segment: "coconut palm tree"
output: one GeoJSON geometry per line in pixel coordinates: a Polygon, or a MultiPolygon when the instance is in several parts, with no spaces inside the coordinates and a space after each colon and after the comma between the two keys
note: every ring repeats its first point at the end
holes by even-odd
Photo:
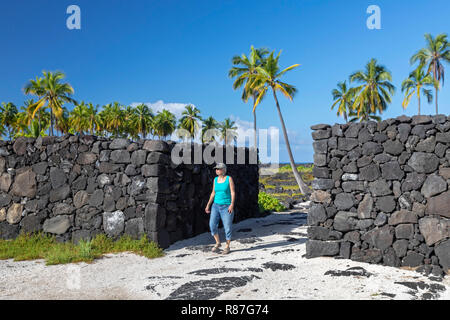
{"type": "Polygon", "coordinates": [[[202,142],[207,143],[205,142],[210,142],[215,141],[215,138],[220,135],[220,129],[219,131],[220,126],[219,122],[215,120],[211,115],[210,117],[209,117],[203,121],[202,128],[202,142]]]}
{"type": "Polygon", "coordinates": [[[280,79],[285,73],[296,68],[300,64],[295,64],[285,69],[280,71],[279,60],[281,52],[274,58],[274,52],[271,52],[264,65],[256,68],[257,73],[249,84],[252,87],[259,92],[258,96],[255,102],[255,109],[262,100],[267,92],[271,89],[275,101],[276,107],[281,124],[289,158],[293,173],[301,191],[305,195],[310,193],[307,185],[303,181],[297,170],[290,146],[286,128],[277,96],[277,92],[281,92],[287,98],[292,101],[297,89],[292,85],[282,82],[280,79]]]}
{"type": "Polygon", "coordinates": [[[433,95],[431,89],[426,89],[427,86],[433,86],[434,82],[433,77],[429,74],[425,74],[424,70],[425,64],[420,64],[417,69],[410,73],[409,77],[403,81],[402,86],[402,92],[405,92],[405,98],[402,104],[402,108],[406,109],[409,104],[411,100],[412,96],[416,94],[418,99],[418,115],[422,114],[421,113],[421,93],[427,98],[428,103],[431,103],[433,99],[433,95]]]}
{"type": "Polygon", "coordinates": [[[366,113],[360,117],[362,118],[367,118],[371,114],[375,114],[377,111],[381,113],[387,109],[387,105],[391,103],[392,99],[391,97],[395,92],[395,86],[389,81],[392,81],[392,74],[383,66],[378,64],[377,59],[371,59],[367,64],[365,70],[361,70],[354,73],[350,76],[350,82],[359,82],[361,85],[355,88],[355,97],[353,107],[356,111],[359,118],[362,113],[366,113]]]}
{"type": "Polygon", "coordinates": [[[266,48],[260,48],[256,49],[251,45],[250,53],[248,57],[244,54],[240,56],[233,56],[232,61],[233,67],[230,69],[228,74],[230,78],[236,78],[233,84],[233,89],[237,90],[245,84],[241,99],[247,104],[249,97],[253,97],[253,106],[254,128],[254,140],[255,148],[257,148],[257,142],[256,108],[255,104],[258,94],[256,90],[252,89],[252,86],[247,85],[252,79],[253,75],[257,74],[256,68],[263,65],[265,62],[265,57],[269,52],[266,48]]]}
{"type": "MultiPolygon", "coordinates": [[[[53,136],[53,131],[54,117],[58,123],[58,121],[65,121],[62,117],[64,112],[63,107],[63,103],[72,103],[76,104],[76,101],[70,96],[74,94],[74,89],[68,83],[64,83],[61,81],[65,78],[65,74],[61,72],[48,72],[44,71],[41,84],[42,88],[39,93],[42,98],[29,108],[34,109],[33,118],[34,118],[37,112],[42,108],[49,108],[51,117],[50,135],[53,136]]],[[[25,90],[31,86],[31,81],[25,86],[25,90]]],[[[59,127],[63,127],[63,124],[59,127]]]]}
{"type": "Polygon", "coordinates": [[[13,137],[15,133],[16,129],[16,123],[18,114],[18,110],[16,106],[11,102],[7,102],[9,103],[2,103],[0,123],[3,128],[7,131],[8,135],[8,139],[11,140],[13,137]]]}
{"type": "Polygon", "coordinates": [[[69,118],[70,114],[68,109],[64,106],[62,106],[61,110],[61,114],[58,120],[55,124],[55,127],[56,131],[61,133],[62,134],[69,134],[67,133],[74,134],[75,130],[70,126],[69,122],[69,118]]]}
{"type": "Polygon", "coordinates": [[[348,122],[348,114],[351,109],[353,105],[353,101],[355,93],[354,88],[348,88],[346,81],[338,83],[338,89],[334,89],[332,92],[334,102],[331,108],[332,110],[337,104],[338,106],[337,116],[343,116],[346,122],[348,122]]]}
{"type": "Polygon", "coordinates": [[[352,109],[349,112],[348,117],[350,118],[349,122],[353,123],[358,121],[362,122],[366,122],[371,120],[379,122],[381,121],[381,117],[371,112],[369,103],[366,102],[363,106],[359,111],[352,109]]]}
{"type": "Polygon", "coordinates": [[[195,107],[191,105],[187,105],[182,113],[182,117],[180,118],[178,128],[186,130],[188,132],[192,142],[200,127],[199,121],[203,121],[200,115],[200,110],[199,110],[195,107]]]}
{"type": "Polygon", "coordinates": [[[152,123],[152,121],[154,117],[154,115],[151,109],[145,104],[141,104],[137,106],[133,109],[134,116],[132,121],[132,125],[136,128],[136,131],[142,135],[142,139],[145,139],[148,133],[151,133],[152,123]]]}
{"type": "Polygon", "coordinates": [[[137,126],[134,125],[136,121],[135,109],[131,106],[125,106],[123,111],[124,113],[124,119],[123,123],[120,127],[121,136],[126,137],[128,137],[133,140],[138,139],[139,133],[137,126]]]}
{"type": "MultiPolygon", "coordinates": [[[[45,135],[46,137],[45,131],[45,127],[44,125],[40,132],[39,129],[40,124],[39,124],[37,119],[33,119],[29,125],[22,125],[19,131],[15,134],[14,138],[25,137],[36,138],[40,136],[44,137],[45,135]]],[[[21,117],[20,113],[19,115],[19,119],[21,117]]]]}
{"type": "Polygon", "coordinates": [[[21,111],[18,113],[16,122],[15,126],[16,130],[15,138],[22,136],[31,137],[38,137],[40,132],[42,136],[47,136],[44,132],[48,129],[50,122],[50,113],[42,109],[38,111],[38,119],[33,119],[34,110],[29,107],[35,104],[34,99],[29,99],[24,102],[24,106],[21,107],[21,111]],[[37,136],[33,135],[37,133],[37,136]]]}
{"type": "MultiPolygon", "coordinates": [[[[39,101],[45,94],[44,86],[43,81],[43,79],[41,78],[36,77],[36,80],[31,80],[25,85],[24,89],[24,93],[27,94],[31,94],[37,96],[39,101]]],[[[45,108],[39,108],[38,113],[38,123],[39,129],[38,131],[40,132],[42,127],[41,124],[41,116],[42,110],[45,108]]],[[[34,109],[37,105],[33,104],[35,103],[26,104],[29,108],[28,112],[32,115],[34,114],[34,109]]]]}
{"type": "Polygon", "coordinates": [[[106,130],[111,133],[113,137],[117,137],[121,136],[121,127],[124,125],[126,116],[125,112],[122,107],[117,101],[112,104],[108,104],[104,109],[105,115],[104,122],[106,130]]]}
{"type": "Polygon", "coordinates": [[[97,134],[101,136],[107,137],[107,136],[112,134],[109,130],[108,120],[109,121],[112,105],[111,103],[106,105],[103,106],[101,111],[99,111],[98,116],[100,126],[99,126],[97,130],[97,134]]]}
{"type": "Polygon", "coordinates": [[[21,111],[20,110],[18,114],[18,121],[17,126],[19,127],[23,125],[28,126],[32,121],[33,110],[30,109],[30,106],[34,104],[34,100],[33,99],[29,99],[24,101],[24,105],[20,107],[21,111]]]}
{"type": "Polygon", "coordinates": [[[32,121],[31,115],[28,109],[27,110],[27,106],[30,102],[33,103],[32,100],[27,102],[25,102],[25,106],[22,106],[20,111],[16,114],[16,118],[14,124],[14,132],[15,130],[14,138],[19,137],[17,136],[22,136],[22,133],[26,131],[28,128],[32,121]]]}
{"type": "Polygon", "coordinates": [[[82,134],[89,130],[89,120],[88,108],[86,104],[83,101],[75,107],[70,113],[69,118],[69,124],[70,128],[79,133],[82,134]]]}
{"type": "Polygon", "coordinates": [[[159,137],[159,139],[166,137],[174,132],[176,127],[176,118],[174,114],[169,111],[165,109],[162,109],[164,110],[158,112],[154,119],[153,124],[153,130],[155,134],[159,137]]]}
{"type": "Polygon", "coordinates": [[[224,140],[224,146],[228,145],[231,141],[236,141],[237,137],[237,131],[236,133],[237,128],[234,121],[233,122],[230,118],[226,118],[220,125],[221,138],[224,140]]]}
{"type": "Polygon", "coordinates": [[[415,63],[420,60],[420,64],[424,64],[428,66],[428,70],[427,73],[432,73],[434,82],[433,82],[435,89],[436,94],[435,98],[436,108],[436,114],[438,114],[438,97],[440,86],[440,82],[444,83],[445,72],[443,62],[450,63],[450,45],[447,38],[449,36],[446,34],[440,34],[435,38],[431,35],[427,33],[425,36],[427,47],[420,50],[411,57],[410,61],[411,65],[415,63]]]}
{"type": "Polygon", "coordinates": [[[94,135],[95,133],[100,131],[101,123],[101,119],[99,116],[99,105],[95,106],[91,103],[89,103],[86,110],[87,114],[88,122],[88,129],[91,135],[94,135]]]}

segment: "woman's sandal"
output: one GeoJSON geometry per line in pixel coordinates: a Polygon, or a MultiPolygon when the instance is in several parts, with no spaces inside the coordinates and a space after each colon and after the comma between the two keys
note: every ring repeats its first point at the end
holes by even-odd
{"type": "Polygon", "coordinates": [[[222,254],[229,254],[230,252],[230,247],[227,247],[223,250],[222,254]]]}
{"type": "Polygon", "coordinates": [[[220,249],[219,249],[221,246],[221,244],[216,244],[212,249],[211,251],[214,253],[216,253],[220,252],[220,249]]]}

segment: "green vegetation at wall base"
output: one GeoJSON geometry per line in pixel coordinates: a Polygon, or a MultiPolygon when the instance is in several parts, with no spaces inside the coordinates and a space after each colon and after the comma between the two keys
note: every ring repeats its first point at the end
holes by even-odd
{"type": "Polygon", "coordinates": [[[103,234],[98,235],[93,239],[89,241],[79,241],[78,245],[71,242],[64,243],[60,243],[56,241],[55,237],[45,234],[38,233],[34,234],[22,234],[14,240],[0,240],[0,260],[11,259],[15,261],[24,261],[29,260],[44,259],[47,265],[66,264],[71,263],[84,262],[89,263],[96,259],[100,258],[105,254],[111,253],[130,252],[149,258],[155,258],[164,256],[163,250],[154,242],[149,241],[145,235],[140,240],[135,240],[128,236],[124,236],[115,241],[103,234]]]}

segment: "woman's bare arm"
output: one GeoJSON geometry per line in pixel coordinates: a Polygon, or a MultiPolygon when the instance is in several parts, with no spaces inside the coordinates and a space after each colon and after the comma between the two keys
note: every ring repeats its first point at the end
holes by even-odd
{"type": "Polygon", "coordinates": [[[235,185],[233,180],[230,176],[229,178],[230,189],[231,195],[231,204],[229,208],[228,207],[228,211],[230,214],[233,213],[234,209],[235,199],[235,185]]]}
{"type": "Polygon", "coordinates": [[[210,208],[214,199],[215,195],[215,183],[213,183],[213,187],[212,192],[210,196],[210,198],[206,207],[205,210],[206,213],[210,213],[211,212],[210,208]]]}

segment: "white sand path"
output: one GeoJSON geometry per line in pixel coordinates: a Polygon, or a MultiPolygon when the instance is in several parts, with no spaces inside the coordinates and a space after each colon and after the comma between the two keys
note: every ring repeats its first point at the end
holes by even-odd
{"type": "MultiPolygon", "coordinates": [[[[0,261],[0,299],[178,299],[242,299],[246,300],[261,299],[362,299],[366,300],[391,299],[450,299],[450,280],[448,275],[442,282],[432,280],[414,271],[331,258],[304,259],[307,228],[305,210],[301,207],[290,212],[273,214],[263,218],[248,219],[234,225],[235,240],[232,244],[232,252],[228,255],[210,253],[214,241],[208,232],[193,238],[177,242],[166,250],[163,258],[149,259],[129,253],[109,255],[90,264],[83,263],[66,265],[46,266],[43,260],[20,262],[10,260],[0,261]]],[[[220,229],[222,240],[225,234],[220,229]]]]}

